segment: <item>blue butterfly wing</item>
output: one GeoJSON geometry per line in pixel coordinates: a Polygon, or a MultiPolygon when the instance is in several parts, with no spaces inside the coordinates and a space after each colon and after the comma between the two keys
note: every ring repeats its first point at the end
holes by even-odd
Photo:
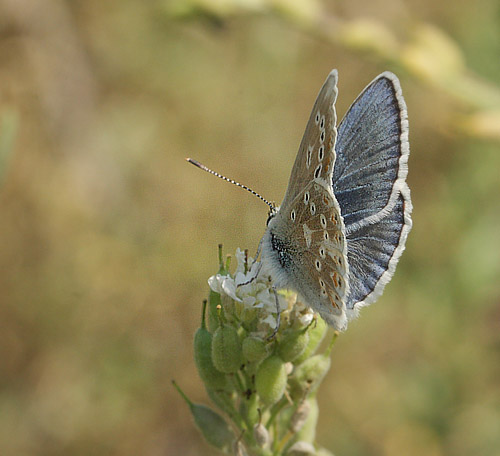
{"type": "Polygon", "coordinates": [[[411,227],[411,204],[409,188],[406,183],[408,157],[409,153],[407,112],[398,79],[391,73],[386,72],[377,77],[361,94],[352,105],[339,126],[336,147],[337,155],[332,179],[333,191],[338,201],[346,230],[350,291],[346,304],[348,309],[372,303],[382,292],[384,287],[391,279],[405,244],[407,235],[411,227]]]}
{"type": "Polygon", "coordinates": [[[409,194],[400,193],[391,211],[377,223],[366,225],[354,231],[347,236],[350,290],[346,305],[348,309],[370,304],[382,293],[384,287],[391,279],[400,256],[404,249],[406,238],[411,227],[409,194]]]}

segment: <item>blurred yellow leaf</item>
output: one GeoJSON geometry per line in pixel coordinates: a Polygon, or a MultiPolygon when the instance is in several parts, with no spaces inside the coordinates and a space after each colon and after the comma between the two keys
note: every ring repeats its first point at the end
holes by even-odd
{"type": "Polygon", "coordinates": [[[454,78],[465,69],[464,57],[458,45],[447,35],[440,29],[429,24],[420,24],[415,31],[413,39],[403,50],[401,57],[401,61],[412,71],[424,79],[434,82],[440,82],[444,79],[454,78]]]}
{"type": "Polygon", "coordinates": [[[341,26],[339,38],[341,42],[351,48],[374,52],[386,58],[392,58],[397,55],[398,47],[398,40],[390,30],[382,23],[372,19],[364,18],[351,21],[341,26]]]}
{"type": "Polygon", "coordinates": [[[317,19],[321,16],[322,8],[320,2],[316,0],[270,0],[271,5],[281,14],[286,17],[303,26],[309,25],[317,21],[317,19]]]}
{"type": "Polygon", "coordinates": [[[460,127],[468,134],[479,137],[489,139],[500,140],[500,108],[499,110],[483,111],[468,115],[457,122],[460,127]]]}

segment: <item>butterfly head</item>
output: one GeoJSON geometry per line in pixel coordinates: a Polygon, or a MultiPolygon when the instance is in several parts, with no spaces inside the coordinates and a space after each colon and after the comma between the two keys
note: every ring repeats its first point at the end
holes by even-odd
{"type": "Polygon", "coordinates": [[[266,226],[269,226],[270,221],[276,216],[279,211],[279,206],[277,206],[273,203],[271,203],[271,205],[269,207],[268,217],[266,222],[266,226]]]}

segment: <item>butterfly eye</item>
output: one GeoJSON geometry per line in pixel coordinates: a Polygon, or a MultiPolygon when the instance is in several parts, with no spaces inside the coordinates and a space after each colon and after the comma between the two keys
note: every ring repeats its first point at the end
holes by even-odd
{"type": "Polygon", "coordinates": [[[319,124],[321,131],[324,128],[325,124],[325,118],[323,115],[321,118],[320,126],[319,124]]]}
{"type": "Polygon", "coordinates": [[[322,164],[319,164],[314,173],[315,178],[318,178],[320,175],[322,168],[322,164]]]}
{"type": "Polygon", "coordinates": [[[322,144],[319,148],[318,153],[318,157],[319,161],[322,161],[324,157],[324,147],[322,144]]]}
{"type": "Polygon", "coordinates": [[[315,205],[316,204],[312,203],[310,205],[310,211],[312,215],[315,215],[316,209],[315,205]]]}
{"type": "Polygon", "coordinates": [[[323,142],[324,142],[325,138],[325,132],[326,131],[322,130],[320,136],[320,141],[323,142]]]}
{"type": "Polygon", "coordinates": [[[320,257],[324,259],[325,257],[325,251],[323,247],[320,247],[319,251],[320,257]]]}
{"type": "Polygon", "coordinates": [[[320,278],[319,281],[321,288],[323,289],[325,288],[325,284],[323,280],[320,278]]]}
{"type": "Polygon", "coordinates": [[[321,214],[320,216],[320,220],[321,226],[324,228],[322,229],[326,229],[327,223],[326,217],[323,215],[325,214],[321,214]]]}
{"type": "Polygon", "coordinates": [[[310,148],[307,153],[306,164],[307,168],[309,168],[311,164],[312,154],[312,148],[310,148]]]}
{"type": "Polygon", "coordinates": [[[327,240],[329,239],[329,236],[327,231],[324,231],[324,239],[327,240]]]}
{"type": "Polygon", "coordinates": [[[315,120],[316,126],[319,123],[320,119],[320,115],[319,110],[316,114],[315,120]]]}
{"type": "Polygon", "coordinates": [[[309,201],[310,195],[309,196],[309,192],[306,191],[304,194],[304,203],[307,205],[309,201]]]}
{"type": "Polygon", "coordinates": [[[290,214],[290,217],[292,221],[295,221],[296,215],[296,214],[295,210],[292,210],[290,214]]]}
{"type": "Polygon", "coordinates": [[[318,260],[315,261],[315,266],[318,271],[321,271],[321,262],[318,260]]]}

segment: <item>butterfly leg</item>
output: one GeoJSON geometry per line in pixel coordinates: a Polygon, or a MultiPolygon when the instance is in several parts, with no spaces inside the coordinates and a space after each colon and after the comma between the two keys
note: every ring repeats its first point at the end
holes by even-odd
{"type": "Polygon", "coordinates": [[[277,291],[275,286],[272,287],[274,293],[276,306],[277,318],[276,326],[273,332],[268,338],[268,340],[269,340],[273,339],[276,335],[278,331],[280,326],[280,322],[281,318],[280,317],[281,313],[278,296],[277,291]]]}
{"type": "Polygon", "coordinates": [[[257,259],[259,256],[261,252],[262,246],[262,238],[259,243],[257,251],[255,257],[254,255],[254,260],[252,266],[257,260],[257,259]]]}
{"type": "MultiPolygon", "coordinates": [[[[248,280],[244,282],[237,285],[237,287],[247,285],[253,282],[258,276],[262,267],[262,262],[259,262],[257,268],[255,275],[248,280]]],[[[255,260],[252,264],[251,268],[250,271],[255,263],[255,260]]]]}
{"type": "MultiPolygon", "coordinates": [[[[240,286],[247,285],[255,280],[258,276],[260,272],[262,265],[261,261],[259,263],[258,268],[256,273],[252,278],[245,282],[237,285],[238,287],[240,286]]],[[[262,238],[259,243],[257,251],[255,256],[250,267],[250,271],[252,269],[255,264],[256,263],[261,251],[262,245],[262,238]]]]}

